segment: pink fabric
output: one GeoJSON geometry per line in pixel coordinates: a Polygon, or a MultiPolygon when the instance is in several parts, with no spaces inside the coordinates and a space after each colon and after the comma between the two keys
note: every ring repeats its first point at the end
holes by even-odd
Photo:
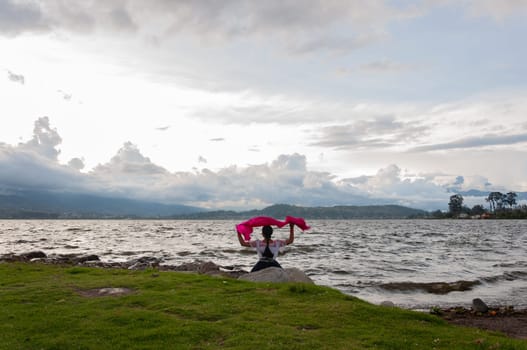
{"type": "Polygon", "coordinates": [[[292,223],[297,226],[302,230],[309,230],[310,228],[310,226],[308,226],[303,218],[297,217],[299,218],[295,217],[287,216],[285,220],[285,221],[287,224],[292,223]]]}
{"type": "Polygon", "coordinates": [[[311,227],[308,226],[303,218],[298,218],[287,216],[284,221],[277,220],[271,217],[263,216],[259,216],[250,219],[237,225],[236,226],[236,231],[242,234],[245,240],[249,242],[254,227],[266,226],[267,225],[276,226],[280,228],[290,223],[294,224],[303,230],[307,230],[311,227]]]}

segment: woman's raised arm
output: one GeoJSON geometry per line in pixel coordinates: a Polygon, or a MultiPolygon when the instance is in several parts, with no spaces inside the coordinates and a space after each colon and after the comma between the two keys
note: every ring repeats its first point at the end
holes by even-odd
{"type": "Polygon", "coordinates": [[[289,237],[286,241],[286,245],[292,244],[294,241],[294,224],[291,223],[289,224],[290,228],[290,233],[289,237]]]}
{"type": "Polygon", "coordinates": [[[243,238],[241,233],[239,232],[237,232],[238,238],[241,245],[246,247],[250,247],[250,243],[244,240],[244,238],[243,238]]]}

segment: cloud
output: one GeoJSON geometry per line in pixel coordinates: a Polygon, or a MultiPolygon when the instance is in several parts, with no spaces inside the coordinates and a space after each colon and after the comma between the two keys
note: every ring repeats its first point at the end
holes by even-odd
{"type": "Polygon", "coordinates": [[[72,158],[68,163],[69,166],[77,170],[81,170],[85,167],[84,160],[80,158],[72,158]]]}
{"type": "Polygon", "coordinates": [[[527,132],[526,134],[504,135],[487,135],[476,137],[468,137],[449,142],[416,147],[409,150],[411,152],[423,152],[438,151],[456,149],[478,148],[490,146],[498,146],[519,144],[527,142],[527,132]]]}
{"type": "Polygon", "coordinates": [[[406,144],[410,140],[413,142],[427,133],[428,127],[422,125],[418,122],[404,122],[398,121],[392,116],[386,116],[368,120],[360,120],[349,124],[329,126],[321,129],[315,137],[315,141],[310,145],[334,148],[340,150],[353,148],[354,149],[369,149],[395,147],[406,144]]]}
{"type": "Polygon", "coordinates": [[[40,6],[38,4],[31,2],[24,2],[8,0],[2,0],[0,3],[0,32],[9,36],[17,35],[23,32],[43,31],[49,29],[44,21],[40,6]]]}
{"type": "Polygon", "coordinates": [[[163,126],[165,127],[160,127],[156,128],[156,130],[161,131],[166,131],[172,126],[163,126]]]}
{"type": "Polygon", "coordinates": [[[72,94],[65,92],[61,90],[57,90],[57,92],[61,94],[62,98],[66,101],[70,102],[72,98],[72,94]]]}
{"type": "Polygon", "coordinates": [[[56,129],[51,129],[48,117],[41,117],[34,122],[33,138],[27,142],[18,144],[18,148],[24,151],[34,153],[46,158],[56,161],[60,152],[56,147],[63,141],[56,129]]]}
{"type": "Polygon", "coordinates": [[[59,0],[38,0],[30,2],[22,2],[7,0],[0,2],[0,31],[13,36],[28,31],[69,31],[79,33],[88,33],[98,30],[135,33],[140,32],[146,37],[164,39],[181,35],[193,35],[210,42],[222,42],[238,39],[242,40],[246,38],[265,40],[272,37],[290,52],[303,53],[314,51],[347,51],[376,42],[385,35],[383,29],[388,23],[408,17],[414,7],[399,8],[382,1],[365,2],[361,1],[322,0],[292,1],[285,2],[276,0],[251,2],[242,0],[224,1],[177,1],[153,0],[146,3],[138,0],[115,0],[110,2],[102,0],[95,0],[88,2],[66,2],[59,0]],[[346,25],[353,29],[343,36],[335,34],[339,25],[346,25]]]}
{"type": "Polygon", "coordinates": [[[50,128],[48,117],[42,117],[35,122],[32,139],[24,143],[20,143],[16,146],[12,146],[0,143],[0,185],[5,189],[33,189],[87,191],[90,186],[86,182],[87,179],[83,177],[73,165],[79,165],[79,162],[75,161],[69,166],[65,166],[58,163],[57,157],[60,152],[56,147],[61,143],[61,138],[55,129],[50,128]]]}
{"type": "Polygon", "coordinates": [[[367,72],[379,73],[388,72],[401,72],[411,70],[415,70],[415,66],[408,64],[399,63],[387,60],[377,61],[364,64],[360,65],[359,70],[367,72]]]}
{"type": "Polygon", "coordinates": [[[19,74],[12,73],[11,71],[8,71],[8,79],[13,82],[19,83],[23,85],[25,84],[25,78],[23,75],[19,74]]]}
{"type": "Polygon", "coordinates": [[[203,158],[205,157],[199,156],[198,159],[198,163],[207,163],[207,159],[203,158]]]}
{"type": "Polygon", "coordinates": [[[107,177],[116,178],[121,176],[124,179],[128,178],[139,177],[154,175],[166,174],[167,170],[151,162],[151,160],[147,157],[143,156],[137,146],[130,142],[126,142],[112,159],[107,164],[100,164],[94,168],[92,173],[99,177],[107,177]]]}
{"type": "Polygon", "coordinates": [[[223,138],[213,138],[208,141],[215,142],[222,142],[226,140],[223,138]]]}
{"type": "Polygon", "coordinates": [[[339,179],[331,173],[310,170],[306,156],[298,153],[280,155],[270,162],[239,167],[234,165],[215,170],[205,169],[189,172],[171,172],[154,163],[131,142],[126,142],[108,162],[100,164],[90,171],[80,172],[85,162],[80,158],[72,158],[67,165],[59,164],[57,157],[61,138],[57,131],[51,127],[47,116],[36,120],[33,138],[27,142],[12,146],[0,143],[0,175],[1,191],[25,188],[86,193],[191,205],[213,208],[252,209],[276,203],[286,203],[308,206],[356,205],[379,204],[398,204],[427,209],[445,208],[452,188],[467,189],[474,185],[486,190],[490,189],[489,180],[482,177],[474,176],[439,174],[413,175],[393,164],[378,170],[376,174],[344,179],[339,179]]]}

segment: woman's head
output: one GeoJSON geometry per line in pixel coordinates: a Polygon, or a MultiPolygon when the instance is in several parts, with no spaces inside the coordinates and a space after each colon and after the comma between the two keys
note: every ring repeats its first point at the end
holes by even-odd
{"type": "Polygon", "coordinates": [[[273,231],[272,227],[270,226],[264,226],[262,229],[262,234],[265,239],[269,240],[271,238],[273,231]]]}

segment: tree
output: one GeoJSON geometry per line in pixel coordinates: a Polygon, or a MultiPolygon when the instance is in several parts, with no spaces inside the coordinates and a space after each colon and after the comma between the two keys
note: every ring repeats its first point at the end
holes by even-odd
{"type": "Polygon", "coordinates": [[[474,205],[471,210],[471,215],[481,215],[485,213],[486,211],[484,207],[482,205],[478,204],[479,205],[474,205]]]}
{"type": "Polygon", "coordinates": [[[460,194],[456,194],[451,196],[450,195],[450,200],[448,206],[449,206],[449,210],[452,215],[452,216],[457,217],[462,212],[463,204],[463,198],[460,194]]]}
{"type": "Polygon", "coordinates": [[[517,194],[514,192],[509,192],[505,195],[504,196],[504,202],[509,205],[509,206],[512,210],[512,207],[516,205],[518,203],[516,202],[517,194]]]}
{"type": "Polygon", "coordinates": [[[491,212],[495,212],[497,208],[498,209],[501,209],[503,205],[503,194],[500,192],[490,192],[488,196],[485,200],[489,203],[491,212]]]}

